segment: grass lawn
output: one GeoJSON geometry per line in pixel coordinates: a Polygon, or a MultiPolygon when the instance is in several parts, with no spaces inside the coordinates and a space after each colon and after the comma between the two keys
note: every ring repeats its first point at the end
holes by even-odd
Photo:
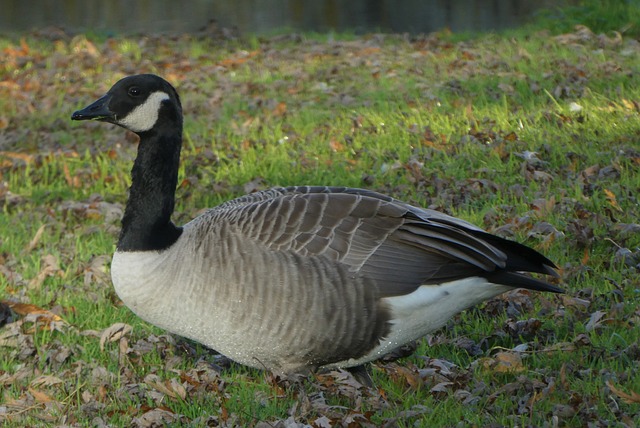
{"type": "Polygon", "coordinates": [[[169,38],[52,37],[44,34],[0,38],[0,301],[0,420],[7,426],[301,426],[553,426],[634,426],[640,415],[640,62],[640,42],[627,34],[596,34],[584,27],[556,35],[539,27],[463,38],[446,32],[416,37],[395,35],[339,36],[305,34],[245,38],[233,41],[185,36],[169,38]],[[460,314],[444,328],[427,336],[412,355],[373,366],[375,389],[364,388],[342,372],[320,373],[295,385],[264,372],[237,366],[200,346],[169,335],[141,321],[120,303],[110,284],[109,267],[119,228],[137,136],[101,123],[71,123],[70,113],[94,100],[122,76],[143,72],[160,74],[178,87],[185,112],[185,140],[174,221],[181,225],[206,208],[244,193],[277,185],[312,184],[365,187],[466,219],[493,232],[536,248],[558,263],[565,295],[546,295],[515,291],[460,314]]]}

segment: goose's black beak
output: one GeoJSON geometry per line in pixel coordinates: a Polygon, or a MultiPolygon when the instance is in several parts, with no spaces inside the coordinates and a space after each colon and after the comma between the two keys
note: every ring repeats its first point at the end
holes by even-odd
{"type": "Polygon", "coordinates": [[[111,95],[107,94],[88,106],[73,113],[71,119],[74,120],[98,120],[110,122],[115,119],[115,115],[109,108],[109,104],[111,99],[111,95]]]}

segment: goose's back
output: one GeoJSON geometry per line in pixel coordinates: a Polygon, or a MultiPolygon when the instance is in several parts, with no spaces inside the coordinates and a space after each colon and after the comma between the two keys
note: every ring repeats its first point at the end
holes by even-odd
{"type": "MultiPolygon", "coordinates": [[[[337,263],[340,251],[332,249],[321,217],[333,215],[327,211],[310,221],[310,212],[318,212],[314,201],[292,200],[267,193],[256,195],[248,200],[234,200],[209,211],[186,225],[180,238],[170,249],[159,253],[117,252],[112,265],[112,275],[116,290],[127,306],[148,322],[200,342],[243,364],[286,372],[298,371],[339,361],[359,358],[371,351],[388,333],[390,315],[387,305],[381,300],[379,287],[374,280],[358,274],[347,264],[337,263]]],[[[335,225],[339,216],[337,212],[330,222],[335,225]]],[[[350,230],[354,226],[343,224],[350,230]]],[[[346,234],[348,230],[336,232],[346,234]]]]}

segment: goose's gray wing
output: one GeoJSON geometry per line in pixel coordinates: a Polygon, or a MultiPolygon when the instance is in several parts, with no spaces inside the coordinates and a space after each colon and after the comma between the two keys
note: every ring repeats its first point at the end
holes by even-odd
{"type": "Polygon", "coordinates": [[[374,279],[380,288],[380,294],[388,296],[406,294],[425,284],[438,284],[471,276],[485,276],[492,282],[549,291],[560,291],[557,288],[517,273],[523,271],[553,274],[553,263],[528,247],[489,234],[471,224],[436,211],[418,208],[372,191],[351,188],[309,187],[277,188],[244,196],[221,205],[214,210],[237,227],[243,235],[277,251],[292,251],[303,256],[321,256],[345,265],[355,274],[361,274],[374,279]]]}

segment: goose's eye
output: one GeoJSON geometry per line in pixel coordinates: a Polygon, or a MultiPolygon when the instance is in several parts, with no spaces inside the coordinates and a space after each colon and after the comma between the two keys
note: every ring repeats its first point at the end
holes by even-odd
{"type": "Polygon", "coordinates": [[[130,88],[129,87],[128,94],[132,97],[136,97],[140,95],[141,94],[141,90],[138,87],[134,86],[130,88]]]}

